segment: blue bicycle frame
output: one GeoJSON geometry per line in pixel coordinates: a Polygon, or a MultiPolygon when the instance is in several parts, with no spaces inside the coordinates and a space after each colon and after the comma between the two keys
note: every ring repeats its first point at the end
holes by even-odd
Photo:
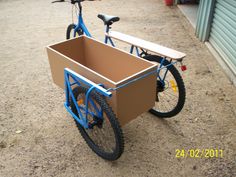
{"type": "MultiPolygon", "coordinates": [[[[109,90],[104,89],[101,84],[96,84],[69,69],[66,68],[64,71],[65,81],[65,88],[66,100],[65,104],[64,104],[67,110],[77,122],[81,124],[85,129],[90,128],[89,125],[87,117],[88,115],[102,119],[103,119],[103,111],[98,108],[94,102],[90,97],[91,91],[95,90],[106,97],[111,97],[112,95],[113,94],[109,91],[113,89],[107,89],[109,90]],[[78,105],[76,99],[73,94],[72,90],[72,86],[76,84],[80,86],[82,82],[90,87],[86,94],[85,102],[85,106],[78,105]],[[71,98],[76,108],[78,115],[78,116],[73,113],[70,107],[70,103],[69,98],[71,98]],[[88,104],[90,104],[94,109],[96,113],[94,113],[88,110],[88,104]],[[85,116],[82,114],[85,113],[85,116]]],[[[92,37],[84,23],[82,15],[82,11],[81,10],[82,8],[79,4],[80,7],[80,11],[78,17],[78,23],[75,28],[73,33],[74,37],[76,36],[76,32],[82,30],[85,35],[89,37],[92,37]]],[[[164,63],[166,59],[164,56],[157,70],[157,74],[160,81],[164,86],[165,84],[165,80],[168,70],[165,71],[163,77],[159,77],[161,76],[159,74],[162,69],[167,68],[172,65],[176,63],[177,62],[171,62],[170,60],[170,64],[164,66],[164,63]]],[[[134,50],[135,49],[137,56],[141,57],[141,54],[139,53],[139,49],[137,46],[131,45],[130,52],[132,55],[134,50]]],[[[115,47],[114,43],[110,37],[106,35],[105,36],[104,43],[106,44],[110,43],[113,47],[115,47]]],[[[111,28],[111,27],[107,25],[104,32],[108,33],[111,28]]],[[[143,51],[141,48],[140,49],[143,51]]]]}
{"type": "Polygon", "coordinates": [[[82,16],[82,13],[79,13],[78,18],[78,24],[76,26],[74,30],[74,38],[76,36],[76,32],[80,30],[78,29],[82,29],[82,30],[85,34],[87,36],[92,37],[87,28],[85,24],[84,23],[82,16]]]}
{"type": "Polygon", "coordinates": [[[65,88],[66,100],[64,104],[67,110],[77,122],[81,124],[85,129],[89,128],[88,115],[92,116],[90,117],[95,117],[99,119],[103,119],[103,110],[98,108],[97,106],[91,98],[90,95],[93,90],[95,90],[102,95],[106,97],[111,97],[112,93],[102,87],[102,84],[96,84],[79,74],[65,67],[64,72],[65,88]],[[78,105],[77,101],[74,95],[72,90],[72,86],[75,85],[81,86],[81,84],[86,84],[89,88],[85,96],[85,105],[78,105]],[[70,107],[70,98],[71,98],[71,100],[74,104],[77,111],[78,115],[74,114],[70,107]],[[96,113],[89,111],[88,107],[89,103],[94,109],[96,113]]]}

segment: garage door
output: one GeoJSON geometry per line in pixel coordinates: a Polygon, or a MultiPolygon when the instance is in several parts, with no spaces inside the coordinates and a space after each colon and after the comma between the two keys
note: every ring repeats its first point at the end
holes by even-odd
{"type": "Polygon", "coordinates": [[[209,41],[211,44],[216,50],[221,55],[225,62],[233,72],[236,76],[236,0],[216,0],[215,8],[211,30],[210,34],[209,41]]]}

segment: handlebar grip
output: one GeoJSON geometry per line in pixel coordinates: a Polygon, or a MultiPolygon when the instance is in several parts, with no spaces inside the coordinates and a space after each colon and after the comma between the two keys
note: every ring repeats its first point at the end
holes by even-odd
{"type": "Polygon", "coordinates": [[[52,1],[51,3],[64,2],[66,1],[64,0],[55,0],[57,1],[52,1]]]}
{"type": "MultiPolygon", "coordinates": [[[[95,0],[71,0],[71,3],[74,4],[77,2],[79,3],[85,1],[97,1],[95,0]]],[[[54,0],[56,1],[52,1],[51,3],[64,2],[66,1],[64,0],[54,0]]]]}

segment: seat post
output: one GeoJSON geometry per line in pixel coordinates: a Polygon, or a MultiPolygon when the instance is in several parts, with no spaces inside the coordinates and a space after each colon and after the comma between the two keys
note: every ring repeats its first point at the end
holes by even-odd
{"type": "Polygon", "coordinates": [[[106,31],[104,32],[108,33],[111,28],[110,25],[106,25],[106,31]]]}
{"type": "Polygon", "coordinates": [[[112,45],[114,46],[113,42],[110,40],[109,39],[109,38],[106,34],[108,34],[110,29],[111,29],[110,25],[107,24],[105,28],[105,40],[104,42],[107,44],[108,42],[108,40],[111,41],[112,45]]]}
{"type": "Polygon", "coordinates": [[[108,36],[106,34],[108,34],[110,28],[109,25],[106,25],[105,27],[105,38],[104,43],[107,44],[108,40],[108,36]]]}

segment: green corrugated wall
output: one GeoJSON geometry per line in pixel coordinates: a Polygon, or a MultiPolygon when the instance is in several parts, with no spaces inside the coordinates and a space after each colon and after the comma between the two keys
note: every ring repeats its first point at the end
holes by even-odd
{"type": "Polygon", "coordinates": [[[225,62],[233,72],[236,76],[236,0],[216,0],[213,16],[209,36],[209,41],[211,44],[222,57],[223,58],[225,62]]]}
{"type": "Polygon", "coordinates": [[[196,36],[201,40],[199,41],[204,41],[208,40],[209,36],[212,19],[215,5],[215,0],[200,0],[198,13],[197,17],[196,32],[196,36]]]}

